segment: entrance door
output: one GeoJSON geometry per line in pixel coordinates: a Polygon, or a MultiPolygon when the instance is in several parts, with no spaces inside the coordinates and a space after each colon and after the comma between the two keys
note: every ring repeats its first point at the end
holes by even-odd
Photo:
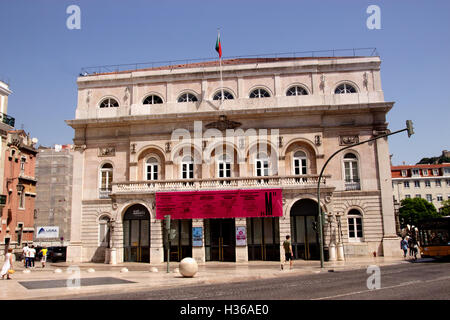
{"type": "Polygon", "coordinates": [[[291,229],[292,247],[294,255],[294,259],[316,260],[320,258],[320,251],[318,238],[318,234],[314,229],[314,224],[317,224],[317,202],[309,199],[302,199],[295,203],[291,210],[291,229]]]}
{"type": "MultiPolygon", "coordinates": [[[[171,241],[170,254],[170,261],[180,261],[186,257],[192,257],[192,220],[175,220],[177,219],[171,221],[171,229],[176,229],[176,237],[171,241]]],[[[164,228],[164,261],[167,261],[167,230],[168,229],[164,228]]]]}
{"type": "Polygon", "coordinates": [[[128,208],[124,216],[123,224],[124,240],[124,262],[150,262],[150,215],[147,209],[141,205],[134,205],[128,208]]]}
{"type": "Polygon", "coordinates": [[[279,218],[247,218],[247,226],[248,260],[279,261],[280,257],[279,232],[279,218]]]}
{"type": "Polygon", "coordinates": [[[204,219],[205,227],[205,231],[206,239],[205,237],[206,260],[209,261],[218,261],[235,262],[235,219],[204,219]]]}

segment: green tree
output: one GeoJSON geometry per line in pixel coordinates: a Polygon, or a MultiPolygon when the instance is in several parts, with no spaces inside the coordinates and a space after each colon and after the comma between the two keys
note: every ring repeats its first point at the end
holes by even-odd
{"type": "Polygon", "coordinates": [[[433,204],[421,198],[414,198],[410,199],[405,199],[401,201],[401,206],[399,210],[400,220],[404,225],[408,224],[417,226],[418,221],[424,219],[441,217],[443,215],[438,212],[433,204]]]}
{"type": "Polygon", "coordinates": [[[442,216],[450,216],[450,199],[448,200],[446,200],[442,202],[442,206],[441,211],[442,216]]]}

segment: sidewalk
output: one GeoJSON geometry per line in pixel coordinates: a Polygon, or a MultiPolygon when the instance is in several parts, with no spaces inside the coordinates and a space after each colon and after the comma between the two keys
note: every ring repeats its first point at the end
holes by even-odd
{"type": "Polygon", "coordinates": [[[46,268],[41,268],[41,263],[36,263],[35,269],[30,269],[30,273],[24,273],[23,263],[15,262],[15,272],[12,276],[12,280],[0,280],[0,299],[58,299],[64,296],[80,294],[88,294],[119,293],[192,285],[226,283],[297,275],[318,274],[323,272],[365,269],[370,265],[380,266],[409,263],[401,258],[367,258],[349,259],[344,262],[326,262],[321,270],[319,261],[308,261],[298,260],[294,261],[294,269],[289,271],[289,265],[285,263],[285,269],[281,271],[279,262],[270,262],[256,261],[241,263],[230,263],[210,262],[199,264],[198,273],[192,278],[184,278],[174,269],[178,268],[179,262],[170,262],[170,273],[166,272],[167,264],[124,263],[116,265],[111,265],[96,263],[83,263],[77,266],[61,263],[47,263],[46,268]],[[66,283],[74,278],[75,274],[69,271],[79,267],[79,275],[83,282],[81,287],[73,288],[67,287],[66,283]],[[43,287],[38,289],[28,289],[19,282],[36,287],[43,287]],[[118,282],[132,281],[128,283],[111,284],[107,281],[118,282]],[[121,272],[121,268],[127,268],[129,272],[121,272]],[[151,268],[157,268],[158,272],[151,272],[151,268]],[[60,269],[62,273],[55,273],[55,269],[60,269]],[[106,277],[115,279],[105,279],[106,277]]]}

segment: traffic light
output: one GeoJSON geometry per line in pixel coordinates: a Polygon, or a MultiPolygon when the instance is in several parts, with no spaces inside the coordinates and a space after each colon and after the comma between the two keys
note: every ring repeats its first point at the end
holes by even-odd
{"type": "Polygon", "coordinates": [[[406,120],[406,124],[408,135],[409,138],[412,134],[414,134],[413,128],[413,124],[412,120],[406,120]]]}

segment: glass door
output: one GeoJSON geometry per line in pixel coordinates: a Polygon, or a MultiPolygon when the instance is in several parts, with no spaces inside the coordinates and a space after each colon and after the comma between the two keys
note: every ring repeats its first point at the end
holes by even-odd
{"type": "Polygon", "coordinates": [[[319,255],[318,234],[313,230],[313,225],[316,221],[316,216],[291,216],[292,245],[294,255],[294,259],[306,259],[304,260],[318,259],[319,255]]]}
{"type": "MultiPolygon", "coordinates": [[[[171,220],[171,229],[176,229],[176,234],[175,238],[171,240],[170,255],[170,261],[180,261],[186,257],[192,257],[192,220],[185,219],[181,220],[171,220]]],[[[164,227],[164,260],[167,261],[167,231],[164,227]]]]}
{"type": "Polygon", "coordinates": [[[205,234],[207,234],[205,239],[206,261],[235,261],[235,223],[234,219],[204,219],[205,227],[205,234]]]}

